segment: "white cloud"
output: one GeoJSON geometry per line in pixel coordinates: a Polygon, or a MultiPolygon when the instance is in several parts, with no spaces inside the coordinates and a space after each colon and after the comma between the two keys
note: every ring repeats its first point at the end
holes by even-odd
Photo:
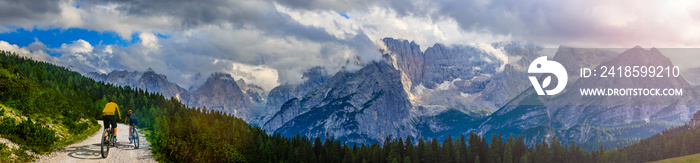
{"type": "Polygon", "coordinates": [[[400,38],[414,41],[420,45],[422,50],[436,43],[441,43],[451,45],[464,45],[472,43],[489,43],[503,41],[507,41],[511,39],[511,35],[500,35],[492,34],[487,31],[465,31],[460,28],[458,23],[453,18],[447,17],[440,17],[436,19],[427,15],[401,15],[391,8],[373,7],[366,10],[353,10],[346,13],[350,16],[347,19],[334,11],[330,10],[301,10],[288,8],[280,5],[276,5],[277,9],[281,12],[288,14],[295,20],[305,25],[320,27],[339,38],[343,38],[349,35],[356,35],[360,29],[372,40],[380,40],[386,37],[400,38]]]}
{"type": "Polygon", "coordinates": [[[70,44],[62,44],[60,48],[56,51],[58,52],[70,54],[85,53],[89,53],[93,51],[94,49],[94,47],[88,42],[84,40],[80,39],[75,41],[74,41],[70,44]]]}
{"type": "MultiPolygon", "coordinates": [[[[55,61],[55,58],[50,56],[50,55],[45,52],[44,49],[35,49],[33,50],[29,47],[20,47],[17,45],[13,44],[9,44],[8,42],[0,40],[0,50],[2,50],[12,52],[17,54],[21,56],[24,56],[32,58],[36,60],[48,62],[52,62],[55,61]]],[[[44,45],[40,42],[36,41],[37,42],[32,43],[32,45],[39,46],[44,45]]]]}
{"type": "Polygon", "coordinates": [[[143,32],[139,34],[139,38],[141,42],[141,45],[153,49],[157,49],[161,47],[158,42],[158,37],[153,34],[154,33],[143,32]]]}
{"type": "Polygon", "coordinates": [[[175,32],[175,29],[179,29],[179,25],[172,17],[165,15],[137,16],[132,16],[119,10],[120,5],[116,3],[107,3],[105,4],[97,5],[87,8],[80,9],[82,20],[86,23],[81,27],[101,31],[114,31],[125,40],[130,40],[133,33],[145,32],[148,33],[170,33],[175,32]]]}
{"type": "MultiPolygon", "coordinates": [[[[502,63],[497,71],[501,71],[504,69],[505,65],[509,63],[508,56],[503,48],[504,47],[501,47],[497,49],[492,46],[492,45],[485,43],[474,43],[470,45],[481,50],[485,52],[490,55],[494,56],[495,57],[502,62],[502,63]]],[[[489,58],[484,58],[487,59],[489,58]]]]}

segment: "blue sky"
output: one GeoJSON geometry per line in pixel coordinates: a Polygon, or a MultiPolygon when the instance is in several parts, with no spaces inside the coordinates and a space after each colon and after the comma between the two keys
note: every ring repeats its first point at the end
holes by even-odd
{"type": "MultiPolygon", "coordinates": [[[[94,46],[112,45],[125,47],[139,42],[140,40],[137,33],[132,34],[129,39],[125,39],[119,36],[116,32],[110,31],[99,32],[92,30],[76,28],[64,29],[48,29],[50,30],[34,29],[28,30],[21,28],[11,32],[0,33],[0,39],[12,44],[20,46],[26,46],[38,40],[47,46],[47,48],[58,48],[65,44],[69,44],[77,40],[81,39],[89,43],[94,46]]],[[[154,34],[159,38],[168,38],[167,36],[159,34],[154,34]]],[[[48,53],[54,56],[58,56],[58,53],[48,53]]]]}

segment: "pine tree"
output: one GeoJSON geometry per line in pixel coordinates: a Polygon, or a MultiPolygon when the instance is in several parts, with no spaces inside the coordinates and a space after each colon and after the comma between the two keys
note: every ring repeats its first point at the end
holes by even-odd
{"type": "Polygon", "coordinates": [[[387,160],[387,162],[391,162],[393,160],[397,160],[401,158],[399,154],[399,143],[395,141],[391,141],[389,146],[390,148],[388,149],[389,151],[386,158],[387,160]]]}
{"type": "Polygon", "coordinates": [[[500,138],[496,135],[494,133],[491,138],[491,144],[490,148],[491,156],[491,161],[496,162],[494,163],[499,163],[502,161],[501,159],[502,153],[499,152],[502,151],[500,141],[499,142],[500,138]]]}
{"type": "Polygon", "coordinates": [[[441,160],[439,161],[450,162],[455,162],[453,153],[456,151],[452,150],[453,146],[453,143],[451,135],[448,135],[448,137],[444,139],[442,149],[440,152],[441,154],[441,160]]]}
{"type": "Polygon", "coordinates": [[[414,148],[414,145],[411,140],[410,137],[407,137],[406,140],[406,156],[411,158],[410,162],[418,162],[417,160],[418,158],[416,152],[414,148]]]}
{"type": "Polygon", "coordinates": [[[519,163],[528,163],[529,160],[528,159],[527,155],[523,155],[520,159],[519,163]]]}
{"type": "Polygon", "coordinates": [[[556,135],[554,135],[550,140],[550,149],[552,149],[552,161],[555,162],[564,162],[564,149],[561,144],[558,140],[556,135]]]}
{"type": "Polygon", "coordinates": [[[316,157],[319,161],[321,161],[320,157],[321,159],[324,151],[323,144],[318,136],[315,140],[313,146],[314,151],[313,151],[316,157]]]}
{"type": "Polygon", "coordinates": [[[405,150],[406,150],[404,146],[404,143],[402,138],[399,138],[397,145],[397,150],[396,148],[397,153],[397,157],[400,159],[404,157],[405,155],[406,157],[405,150]]]}
{"type": "Polygon", "coordinates": [[[474,133],[470,133],[468,141],[469,145],[468,150],[468,162],[474,162],[474,158],[476,158],[480,153],[480,146],[479,137],[478,135],[474,133]]]}
{"type": "Polygon", "coordinates": [[[504,150],[503,159],[503,163],[513,163],[512,151],[510,143],[506,143],[504,150]]]}
{"type": "Polygon", "coordinates": [[[411,158],[409,156],[405,156],[407,157],[404,157],[403,162],[404,163],[412,163],[411,158]]]}
{"type": "Polygon", "coordinates": [[[526,146],[524,142],[524,138],[522,136],[518,136],[513,147],[513,153],[512,153],[514,158],[520,158],[524,156],[527,151],[528,147],[526,146]]]}

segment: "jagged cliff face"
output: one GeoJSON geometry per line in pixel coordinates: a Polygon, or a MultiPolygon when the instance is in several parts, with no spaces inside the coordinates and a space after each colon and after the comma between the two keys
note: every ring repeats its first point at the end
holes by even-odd
{"type": "MultiPolygon", "coordinates": [[[[353,142],[381,141],[384,136],[389,135],[403,137],[407,136],[422,137],[444,137],[450,134],[454,135],[472,132],[477,132],[479,121],[508,100],[497,97],[514,96],[528,87],[530,83],[520,83],[514,78],[521,77],[526,80],[524,69],[533,59],[540,55],[538,49],[511,48],[504,51],[512,53],[512,63],[507,65],[493,55],[473,47],[463,46],[450,47],[439,44],[428,48],[424,54],[418,45],[412,42],[388,38],[383,40],[387,46],[383,51],[388,61],[368,65],[356,73],[342,71],[307,93],[302,97],[291,97],[271,119],[265,122],[263,128],[271,132],[275,131],[292,136],[296,134],[323,136],[325,132],[333,133],[329,136],[353,142]],[[368,119],[363,116],[366,112],[358,112],[359,104],[369,108],[385,109],[400,108],[398,112],[374,115],[368,119]],[[395,92],[387,99],[382,99],[382,103],[372,103],[362,104],[363,100],[355,100],[356,97],[369,97],[383,94],[375,94],[388,91],[395,92]],[[388,83],[361,88],[349,87],[348,83],[363,83],[358,81],[370,81],[388,83]],[[383,75],[377,76],[377,68],[391,70],[383,75]],[[389,130],[371,131],[381,125],[388,126],[389,130]],[[379,119],[390,120],[396,124],[387,124],[379,119]],[[494,75],[498,77],[499,82],[493,82],[494,75]],[[496,98],[500,103],[495,105],[496,98]],[[338,90],[346,92],[338,94],[338,90]],[[353,117],[348,119],[348,114],[353,117]],[[504,70],[498,70],[502,66],[504,70]],[[484,92],[489,90],[494,92],[484,92]]],[[[271,96],[276,89],[283,90],[294,89],[289,86],[280,86],[271,92],[271,96]]],[[[508,44],[509,47],[524,46],[520,44],[508,44]]]]}
{"type": "Polygon", "coordinates": [[[293,136],[297,134],[309,136],[325,136],[326,132],[330,136],[349,143],[366,143],[383,140],[386,135],[405,136],[410,135],[415,136],[415,130],[410,123],[410,115],[411,105],[401,83],[400,72],[384,61],[371,63],[355,73],[345,72],[339,72],[322,85],[317,87],[311,91],[301,100],[293,100],[288,103],[291,107],[282,107],[286,109],[309,110],[293,118],[276,131],[285,135],[293,136]]]}
{"type": "Polygon", "coordinates": [[[303,74],[302,79],[304,79],[303,83],[296,85],[286,84],[278,86],[271,90],[268,96],[268,100],[265,107],[267,113],[259,118],[258,124],[261,124],[262,128],[270,132],[275,130],[293,118],[309,110],[300,109],[299,100],[301,99],[311,90],[322,84],[330,78],[324,67],[313,67],[303,74]]]}
{"type": "Polygon", "coordinates": [[[243,92],[249,96],[250,100],[254,102],[255,103],[262,103],[266,101],[265,97],[266,93],[261,87],[256,85],[251,84],[247,84],[242,78],[238,80],[236,80],[236,83],[243,92]]]}
{"type": "Polygon", "coordinates": [[[257,112],[254,108],[253,102],[250,97],[245,94],[233,78],[229,74],[219,73],[214,73],[208,78],[206,82],[195,91],[191,93],[190,97],[187,103],[190,106],[206,108],[208,110],[212,110],[230,113],[247,121],[253,119],[257,112]]]}
{"type": "Polygon", "coordinates": [[[451,109],[457,109],[463,112],[481,112],[485,113],[497,111],[507,100],[527,88],[528,83],[519,83],[521,78],[527,80],[523,72],[529,62],[540,54],[541,49],[530,44],[517,43],[499,44],[490,45],[495,51],[488,52],[481,47],[471,46],[448,46],[441,44],[436,44],[421,53],[420,46],[412,42],[390,38],[383,39],[387,49],[383,52],[389,53],[394,61],[395,67],[404,75],[402,82],[411,100],[413,105],[426,108],[426,115],[436,115],[441,112],[451,109]],[[504,56],[497,57],[499,49],[503,49],[504,56]],[[507,57],[508,64],[503,57],[507,57]]]}
{"type": "Polygon", "coordinates": [[[156,72],[149,68],[146,72],[143,73],[134,86],[135,87],[143,89],[149,91],[162,93],[164,97],[174,97],[179,100],[188,99],[189,93],[183,88],[174,83],[170,82],[165,75],[154,73],[156,72]]]}

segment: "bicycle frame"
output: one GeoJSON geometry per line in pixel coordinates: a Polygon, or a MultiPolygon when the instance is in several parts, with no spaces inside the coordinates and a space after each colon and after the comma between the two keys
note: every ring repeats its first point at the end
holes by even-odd
{"type": "Polygon", "coordinates": [[[129,139],[135,144],[134,145],[135,149],[138,149],[140,145],[139,143],[139,139],[138,132],[134,126],[130,126],[131,130],[131,134],[129,139]]]}

